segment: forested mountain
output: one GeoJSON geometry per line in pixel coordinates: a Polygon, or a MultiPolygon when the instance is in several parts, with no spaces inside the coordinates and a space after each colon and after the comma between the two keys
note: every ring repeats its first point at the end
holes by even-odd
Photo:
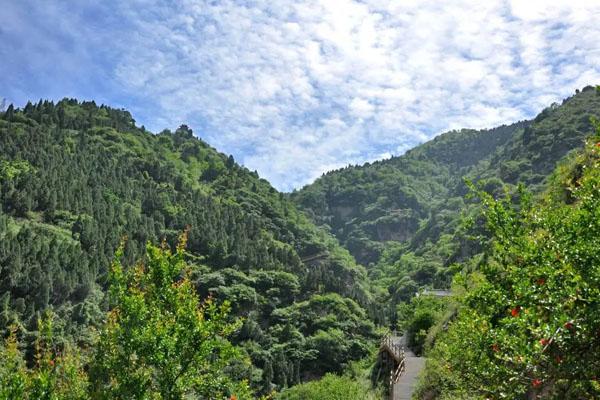
{"type": "MultiPolygon", "coordinates": [[[[481,255],[494,242],[481,215],[482,201],[468,198],[469,180],[476,182],[488,205],[508,191],[518,201],[516,185],[521,182],[534,193],[542,193],[555,166],[575,149],[581,149],[592,128],[591,117],[600,117],[600,93],[590,86],[575,95],[542,111],[535,119],[484,130],[462,130],[445,133],[399,157],[327,173],[316,182],[287,196],[276,191],[269,183],[194,136],[188,126],[153,134],[136,125],[129,112],[67,98],[57,103],[42,101],[17,109],[10,105],[0,116],[0,330],[7,339],[0,356],[16,361],[0,371],[0,389],[38,385],[46,367],[55,372],[54,360],[83,373],[82,387],[76,398],[111,398],[128,395],[129,385],[113,375],[138,376],[137,367],[123,341],[132,341],[146,364],[136,384],[146,397],[146,386],[153,384],[165,399],[174,381],[181,399],[188,383],[195,393],[238,394],[221,379],[250,383],[254,394],[264,394],[333,372],[341,372],[353,361],[368,357],[378,336],[376,324],[406,328],[413,345],[421,350],[425,333],[446,308],[428,299],[410,302],[419,287],[448,287],[455,273],[477,271],[483,264],[481,255]],[[195,329],[206,329],[209,348],[195,363],[181,358],[188,349],[198,349],[195,329]],[[53,350],[44,351],[39,338],[48,336],[47,310],[52,310],[53,350]],[[84,358],[50,355],[74,345],[84,353],[84,358]],[[204,374],[218,389],[203,387],[195,377],[196,372],[204,374]],[[168,366],[172,381],[151,377],[168,366]],[[207,359],[223,368],[217,373],[202,363],[207,359]],[[37,371],[22,373],[25,364],[36,361],[37,371]],[[204,314],[185,317],[198,307],[204,314]],[[183,349],[174,357],[169,346],[183,349]],[[18,342],[26,354],[21,360],[18,342]]],[[[341,389],[347,382],[328,375],[324,383],[341,389]]],[[[317,385],[298,388],[298,393],[323,389],[317,385]]],[[[568,178],[580,175],[574,166],[568,178]]]]}
{"type": "Polygon", "coordinates": [[[5,333],[14,324],[30,344],[37,331],[42,310],[52,309],[56,315],[55,336],[85,346],[94,340],[94,329],[103,323],[108,305],[104,292],[107,286],[107,272],[120,241],[124,238],[123,265],[132,265],[144,256],[146,242],[174,244],[182,231],[188,229],[186,261],[191,267],[191,280],[201,297],[214,296],[218,301],[231,300],[234,314],[244,318],[244,324],[232,338],[251,359],[254,366],[240,364],[234,373],[262,392],[298,382],[302,378],[340,370],[349,361],[365,357],[376,334],[369,316],[376,314],[366,273],[330,234],[312,224],[293,204],[257,174],[237,165],[232,157],[221,154],[194,136],[187,126],[153,135],[137,125],[128,111],[67,99],[56,103],[44,101],[17,109],[10,105],[0,118],[0,330],[5,333]]]}
{"type": "MultiPolygon", "coordinates": [[[[383,290],[382,295],[394,303],[408,300],[420,286],[447,287],[456,269],[451,267],[456,262],[468,260],[481,250],[480,243],[470,239],[477,234],[481,224],[468,224],[469,218],[479,206],[466,200],[467,189],[465,179],[481,182],[488,192],[499,194],[504,184],[511,186],[521,182],[534,192],[539,192],[547,178],[557,165],[571,150],[581,148],[586,136],[592,132],[590,117],[600,117],[600,97],[594,87],[589,86],[559,104],[554,104],[544,110],[534,119],[486,130],[463,130],[447,132],[401,156],[360,166],[353,166],[327,173],[313,183],[291,194],[291,198],[318,224],[331,231],[355,257],[368,268],[370,275],[383,290]]],[[[389,315],[396,313],[392,304],[389,315]]]]}
{"type": "Polygon", "coordinates": [[[388,241],[408,242],[414,236],[423,221],[449,198],[454,196],[463,176],[509,141],[515,132],[528,124],[522,122],[485,131],[464,130],[445,133],[428,142],[409,151],[403,156],[360,166],[352,166],[325,174],[314,183],[292,194],[292,198],[320,224],[329,228],[359,260],[366,264],[373,263],[379,259],[384,243],[388,241]]]}

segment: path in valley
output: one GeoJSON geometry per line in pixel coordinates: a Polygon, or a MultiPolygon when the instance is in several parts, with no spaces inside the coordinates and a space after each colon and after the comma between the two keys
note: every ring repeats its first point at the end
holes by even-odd
{"type": "MultiPolygon", "coordinates": [[[[425,366],[425,358],[416,356],[406,344],[406,336],[391,336],[390,338],[394,348],[404,349],[404,371],[398,380],[393,386],[391,400],[411,400],[420,374],[425,366]]],[[[417,294],[417,296],[422,296],[447,297],[451,296],[451,291],[447,290],[435,290],[427,289],[422,292],[417,294]]]]}
{"type": "Polygon", "coordinates": [[[401,376],[398,382],[394,384],[393,393],[393,400],[410,400],[414,391],[418,377],[424,367],[425,362],[425,358],[416,356],[406,345],[404,336],[396,338],[405,350],[405,371],[401,376]]]}

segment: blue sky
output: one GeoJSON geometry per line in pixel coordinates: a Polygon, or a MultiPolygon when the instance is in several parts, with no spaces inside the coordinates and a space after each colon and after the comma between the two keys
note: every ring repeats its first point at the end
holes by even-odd
{"type": "Polygon", "coordinates": [[[481,128],[528,118],[586,85],[600,83],[600,1],[413,1],[353,0],[239,1],[168,1],[136,0],[122,1],[0,0],[0,96],[22,107],[29,99],[74,97],[129,109],[139,123],[154,131],[189,124],[200,137],[286,191],[311,182],[325,171],[399,154],[445,130],[464,127],[481,128]]]}

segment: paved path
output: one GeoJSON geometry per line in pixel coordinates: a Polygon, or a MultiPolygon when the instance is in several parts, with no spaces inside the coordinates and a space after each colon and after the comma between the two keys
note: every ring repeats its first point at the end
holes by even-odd
{"type": "Polygon", "coordinates": [[[425,359],[421,357],[417,357],[406,345],[404,336],[399,339],[401,344],[405,347],[405,363],[406,369],[398,381],[394,386],[393,391],[393,400],[411,400],[417,380],[420,373],[424,367],[425,359]]]}

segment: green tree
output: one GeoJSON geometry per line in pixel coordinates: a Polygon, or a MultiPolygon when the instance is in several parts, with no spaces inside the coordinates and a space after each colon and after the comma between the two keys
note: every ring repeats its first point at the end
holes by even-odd
{"type": "Polygon", "coordinates": [[[349,377],[343,376],[337,376],[333,374],[326,374],[323,378],[317,381],[307,383],[295,386],[280,393],[276,398],[278,400],[321,400],[325,399],[330,400],[365,399],[372,399],[376,397],[363,385],[359,382],[349,377]]]}
{"type": "Polygon", "coordinates": [[[483,203],[487,226],[493,237],[489,254],[479,272],[474,273],[467,279],[459,275],[457,281],[470,288],[462,300],[458,317],[438,340],[434,348],[422,392],[441,392],[455,399],[464,394],[479,398],[555,398],[565,399],[596,398],[600,397],[600,300],[600,136],[595,136],[588,144],[585,151],[567,166],[562,167],[553,178],[555,185],[540,204],[534,204],[524,190],[497,200],[483,191],[477,192],[483,203]]]}
{"type": "Polygon", "coordinates": [[[79,352],[74,350],[68,344],[60,351],[54,339],[53,321],[54,317],[51,313],[47,313],[45,318],[38,320],[38,328],[39,332],[36,344],[35,367],[28,373],[28,386],[24,398],[34,400],[82,400],[87,399],[88,381],[83,365],[83,360],[79,352]]]}
{"type": "Polygon", "coordinates": [[[184,260],[184,248],[187,235],[182,235],[174,254],[166,247],[147,246],[147,261],[125,271],[119,260],[123,251],[122,246],[110,271],[110,296],[113,307],[101,334],[92,365],[91,374],[95,397],[102,399],[182,399],[188,396],[217,399],[236,393],[237,398],[248,397],[248,392],[243,384],[235,387],[223,370],[238,353],[226,338],[239,327],[239,323],[228,321],[229,303],[218,305],[210,298],[201,302],[188,277],[188,269],[184,260]]]}
{"type": "Polygon", "coordinates": [[[227,169],[232,169],[234,167],[235,163],[234,157],[231,155],[229,155],[227,159],[226,164],[227,169]]]}
{"type": "Polygon", "coordinates": [[[397,307],[398,320],[398,327],[406,334],[408,344],[415,353],[420,354],[425,350],[428,336],[432,327],[434,327],[443,316],[446,311],[447,306],[447,300],[438,298],[434,296],[423,295],[413,298],[410,304],[403,303],[397,307]]]}
{"type": "Polygon", "coordinates": [[[0,349],[0,399],[5,400],[83,400],[89,398],[87,394],[88,382],[83,366],[83,359],[78,351],[74,351],[70,345],[58,346],[53,337],[53,314],[46,314],[44,318],[38,321],[38,334],[36,342],[36,352],[33,366],[28,370],[23,355],[19,349],[16,326],[12,328],[8,337],[0,349]]]}
{"type": "Polygon", "coordinates": [[[14,108],[13,104],[10,104],[6,110],[4,115],[4,119],[8,121],[12,121],[14,117],[14,108]]]}
{"type": "Polygon", "coordinates": [[[0,398],[8,400],[25,398],[27,382],[27,376],[24,362],[22,355],[18,349],[18,344],[16,338],[15,330],[13,329],[10,335],[5,341],[4,346],[0,348],[0,358],[2,361],[2,365],[0,365],[0,398]]]}

